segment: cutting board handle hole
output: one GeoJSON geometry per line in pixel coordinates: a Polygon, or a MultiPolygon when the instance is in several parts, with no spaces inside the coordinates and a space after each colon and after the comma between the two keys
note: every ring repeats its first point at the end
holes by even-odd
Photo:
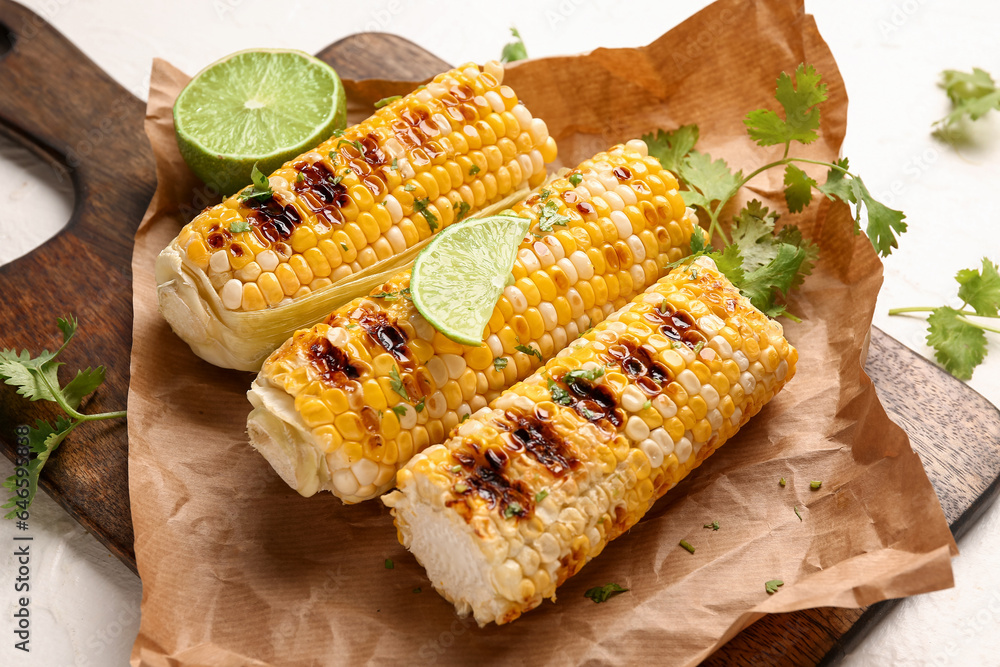
{"type": "Polygon", "coordinates": [[[15,34],[4,24],[0,22],[0,60],[2,60],[13,50],[15,42],[15,34]]]}

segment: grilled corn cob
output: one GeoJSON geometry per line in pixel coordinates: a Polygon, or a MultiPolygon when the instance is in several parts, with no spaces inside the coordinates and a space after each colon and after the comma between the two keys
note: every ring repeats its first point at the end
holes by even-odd
{"type": "Polygon", "coordinates": [[[797,352],[784,339],[781,326],[754,308],[716,269],[711,259],[704,257],[674,271],[533,374],[461,425],[447,442],[415,456],[398,474],[398,489],[383,498],[393,513],[400,539],[425,567],[433,585],[464,615],[471,611],[479,624],[508,622],[556,595],[556,587],[642,518],[651,505],[717,449],[766,404],[794,374],[797,352]]]}
{"type": "Polygon", "coordinates": [[[310,324],[392,275],[436,230],[512,195],[521,188],[534,187],[546,179],[545,164],[556,157],[556,145],[542,120],[532,116],[509,86],[502,86],[503,66],[492,61],[481,69],[472,63],[442,74],[420,89],[379,109],[373,116],[281,166],[268,180],[274,195],[262,201],[234,196],[204,211],[185,227],[157,260],[157,279],[161,312],[181,338],[200,356],[219,366],[256,370],[266,356],[298,328],[310,324]]]}
{"type": "Polygon", "coordinates": [[[514,213],[532,218],[531,231],[519,248],[512,273],[514,281],[501,295],[479,346],[465,346],[445,338],[420,315],[406,295],[410,273],[401,273],[367,297],[342,307],[311,329],[299,331],[266,361],[248,396],[255,407],[248,420],[250,440],[288,484],[307,496],[325,488],[349,503],[372,498],[391,487],[397,469],[428,445],[440,443],[454,426],[520,379],[660,277],[665,264],[686,256],[697,222],[676,191],[677,181],[647,151],[645,143],[635,140],[589,159],[565,177],[555,179],[512,208],[514,213]]]}

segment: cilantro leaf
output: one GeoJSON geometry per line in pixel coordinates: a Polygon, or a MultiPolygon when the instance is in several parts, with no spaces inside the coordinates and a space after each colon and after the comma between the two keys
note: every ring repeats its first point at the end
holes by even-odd
{"type": "Polygon", "coordinates": [[[733,173],[723,158],[713,160],[709,154],[693,150],[680,164],[680,177],[695,190],[681,191],[685,204],[701,206],[707,210],[713,201],[727,200],[737,190],[743,179],[742,171],[733,173]]]}
{"type": "Polygon", "coordinates": [[[95,369],[88,368],[77,372],[77,375],[61,390],[64,396],[66,401],[72,408],[76,409],[80,404],[83,398],[98,388],[105,381],[105,368],[100,366],[95,369]]]}
{"type": "Polygon", "coordinates": [[[718,269],[737,287],[742,284],[745,278],[745,273],[743,268],[744,260],[741,254],[740,247],[736,244],[730,244],[721,253],[717,252],[709,255],[715,262],[718,269]]]}
{"type": "Polygon", "coordinates": [[[942,79],[939,84],[945,91],[952,104],[952,111],[936,123],[939,128],[946,130],[966,116],[975,121],[993,109],[1000,109],[1000,91],[989,73],[979,68],[974,68],[970,74],[955,70],[945,70],[942,74],[942,79]]]}
{"type": "Polygon", "coordinates": [[[244,220],[243,220],[232,223],[230,226],[229,231],[234,234],[239,233],[249,232],[251,228],[249,223],[244,220]]]}
{"type": "Polygon", "coordinates": [[[805,251],[805,256],[798,270],[793,277],[791,288],[795,289],[803,283],[805,276],[810,275],[818,258],[819,247],[810,240],[803,238],[799,229],[796,225],[788,225],[781,229],[776,238],[778,242],[793,245],[805,251]]]}
{"type": "Polygon", "coordinates": [[[629,591],[615,583],[609,583],[605,585],[591,588],[584,592],[584,596],[596,603],[601,603],[605,602],[610,598],[614,596],[629,591]]]}
{"type": "Polygon", "coordinates": [[[812,201],[812,188],[817,186],[817,182],[801,169],[793,164],[787,164],[784,179],[786,204],[790,212],[795,213],[802,211],[812,201]]]}
{"type": "Polygon", "coordinates": [[[604,375],[604,369],[599,367],[589,370],[577,369],[569,371],[563,376],[563,380],[568,383],[574,383],[583,380],[594,382],[604,375]]]}
{"type": "Polygon", "coordinates": [[[784,586],[784,581],[775,579],[765,582],[765,588],[766,592],[770,595],[776,593],[779,587],[784,586]]]}
{"type": "Polygon", "coordinates": [[[552,378],[547,377],[547,388],[550,393],[553,402],[562,405],[569,405],[571,402],[571,398],[568,392],[557,384],[552,378]]]}
{"type": "Polygon", "coordinates": [[[647,145],[649,155],[658,159],[663,167],[675,174],[679,174],[683,160],[693,149],[699,137],[699,130],[697,125],[692,124],[681,126],[675,130],[666,132],[658,128],[655,133],[644,134],[641,138],[647,145]]]}
{"type": "Polygon", "coordinates": [[[500,371],[507,367],[508,363],[507,358],[503,357],[498,357],[493,359],[493,364],[496,371],[500,371]]]}
{"type": "Polygon", "coordinates": [[[268,178],[258,168],[256,162],[252,169],[251,175],[252,187],[242,190],[238,196],[239,201],[244,203],[248,201],[264,202],[270,199],[273,195],[273,191],[270,186],[268,178]]]}
{"type": "Polygon", "coordinates": [[[962,269],[956,275],[956,279],[960,285],[958,296],[966,303],[973,308],[978,315],[996,317],[1000,314],[1000,276],[997,265],[991,262],[988,258],[983,257],[981,272],[974,269],[962,269]]]}
{"type": "Polygon", "coordinates": [[[405,416],[407,410],[405,405],[399,404],[391,408],[394,413],[399,416],[405,416]]]}
{"type": "Polygon", "coordinates": [[[60,415],[53,424],[38,419],[35,426],[30,427],[27,437],[29,450],[36,456],[28,462],[26,475],[27,483],[26,487],[19,482],[16,473],[8,478],[2,485],[15,494],[1,507],[5,509],[12,508],[3,518],[14,519],[19,511],[27,509],[31,504],[37,492],[38,479],[42,469],[50,456],[77,424],[60,415]]]}
{"type": "Polygon", "coordinates": [[[392,390],[402,397],[407,401],[411,400],[403,383],[397,368],[393,366],[389,373],[390,379],[390,386],[392,390]]]}
{"type": "Polygon", "coordinates": [[[429,209],[430,203],[429,198],[415,199],[413,205],[413,210],[418,213],[422,214],[429,226],[432,233],[438,228],[438,221],[437,216],[429,209]]]}
{"type": "Polygon", "coordinates": [[[542,205],[539,211],[539,218],[538,229],[542,232],[551,232],[554,226],[568,226],[570,219],[566,216],[559,214],[559,203],[554,200],[549,200],[542,205]]]}
{"type": "Polygon", "coordinates": [[[501,55],[501,62],[506,63],[525,59],[528,57],[525,45],[518,31],[515,27],[511,27],[510,31],[515,40],[504,45],[501,55]]]}
{"type": "Polygon", "coordinates": [[[787,243],[779,243],[777,247],[777,255],[768,264],[746,274],[744,281],[739,286],[744,295],[748,297],[753,305],[770,317],[778,317],[786,312],[784,306],[776,303],[776,297],[786,295],[790,289],[795,275],[805,259],[805,251],[787,243]]]}
{"type": "Polygon", "coordinates": [[[469,204],[465,201],[461,201],[456,208],[456,222],[461,220],[465,218],[468,214],[471,208],[469,204]]]}
{"type": "Polygon", "coordinates": [[[738,246],[743,259],[743,270],[752,271],[771,262],[778,255],[773,234],[775,223],[779,217],[777,213],[771,212],[756,199],[748,203],[734,219],[734,226],[731,232],[733,245],[738,246]]]}
{"type": "Polygon", "coordinates": [[[834,162],[842,169],[837,169],[832,167],[828,170],[827,179],[824,184],[817,184],[815,187],[826,195],[830,200],[839,199],[845,202],[854,202],[850,181],[845,178],[846,176],[845,172],[849,169],[849,162],[846,157],[834,162]]]}
{"type": "Polygon", "coordinates": [[[540,361],[544,361],[541,354],[539,350],[535,348],[528,345],[519,344],[515,346],[515,350],[532,356],[536,356],[540,361]]]}
{"type": "Polygon", "coordinates": [[[803,63],[799,65],[794,74],[794,84],[791,76],[784,72],[778,77],[775,97],[785,110],[785,120],[781,119],[775,111],[760,109],[750,112],[744,120],[749,136],[762,146],[788,144],[792,141],[808,144],[818,138],[817,130],[820,123],[820,111],[816,106],[827,99],[827,85],[820,83],[821,77],[812,66],[803,63]]]}
{"type": "MultiPolygon", "coordinates": [[[[852,178],[851,182],[856,198],[860,200],[867,211],[868,221],[866,232],[877,252],[884,257],[890,255],[893,248],[898,248],[896,234],[904,233],[907,229],[907,225],[904,221],[905,215],[902,211],[891,209],[875,199],[866,188],[860,178],[852,178]]],[[[857,207],[856,220],[860,218],[860,206],[857,207]]]]}
{"type": "Polygon", "coordinates": [[[959,319],[961,315],[959,310],[944,306],[934,310],[928,318],[929,330],[926,343],[935,349],[935,357],[952,375],[963,380],[970,380],[974,368],[982,362],[986,354],[987,341],[983,330],[959,319]]]}

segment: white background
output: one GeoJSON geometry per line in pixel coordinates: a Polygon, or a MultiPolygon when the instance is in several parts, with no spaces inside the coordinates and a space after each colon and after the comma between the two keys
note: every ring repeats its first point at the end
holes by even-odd
{"type": "MultiPolygon", "coordinates": [[[[976,124],[971,143],[958,150],[931,139],[930,124],[947,113],[947,99],[935,84],[941,69],[982,67],[1000,76],[1000,51],[996,47],[1000,4],[988,1],[900,0],[893,2],[806,2],[839,63],[850,97],[849,129],[844,151],[874,194],[907,213],[910,230],[901,240],[901,248],[889,260],[874,323],[926,357],[924,324],[920,319],[886,316],[891,306],[955,304],[955,271],[977,265],[985,253],[1000,262],[1000,209],[996,195],[1000,165],[1000,112],[976,124]]],[[[707,2],[593,0],[405,3],[401,1],[278,3],[261,0],[174,0],[157,4],[124,0],[30,0],[26,3],[51,22],[124,86],[145,100],[151,57],[164,57],[190,74],[231,51],[254,47],[291,47],[313,52],[346,35],[367,29],[403,34],[451,63],[497,58],[511,24],[519,27],[532,57],[581,52],[598,47],[638,46],[650,42],[707,2]]],[[[1,547],[0,602],[0,665],[125,665],[138,625],[141,582],[42,493],[32,509],[32,652],[28,656],[12,649],[13,565],[7,546],[1,547]]],[[[844,663],[850,665],[986,665],[1000,661],[1000,508],[997,504],[959,544],[963,554],[954,561],[957,588],[904,601],[844,663]]],[[[72,193],[55,189],[40,179],[48,172],[23,150],[0,139],[0,264],[9,262],[58,232],[72,209],[72,193]]],[[[1000,335],[991,335],[989,361],[978,369],[969,385],[1000,405],[1000,335]]],[[[13,526],[1,522],[0,544],[12,545],[13,526]]],[[[10,463],[0,460],[0,476],[10,475],[10,463]]],[[[97,323],[83,323],[83,335],[97,323]]]]}

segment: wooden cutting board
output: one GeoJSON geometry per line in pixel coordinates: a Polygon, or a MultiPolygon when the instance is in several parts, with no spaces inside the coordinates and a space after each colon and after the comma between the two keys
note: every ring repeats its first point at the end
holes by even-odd
{"type": "MultiPolygon", "coordinates": [[[[0,268],[0,347],[42,348],[57,345],[56,316],[73,312],[81,322],[82,333],[62,357],[70,369],[100,363],[108,367],[108,380],[84,406],[86,413],[124,408],[129,378],[131,335],[131,258],[134,233],[155,188],[154,163],[143,131],[144,103],[125,90],[40,17],[9,0],[0,0],[0,131],[22,143],[53,166],[53,178],[70,178],[75,188],[76,203],[67,227],[32,253],[0,268]]],[[[981,396],[877,329],[873,329],[867,368],[891,417],[906,430],[923,461],[957,537],[1000,491],[1000,412],[981,396]]],[[[85,426],[67,440],[46,467],[40,486],[134,571],[135,565],[127,479],[127,437],[124,423],[102,422],[85,426]]],[[[764,617],[706,660],[709,665],[815,665],[840,653],[889,607],[883,602],[866,610],[824,608],[764,617]]],[[[420,81],[450,66],[412,42],[383,33],[362,33],[341,40],[317,54],[347,79],[377,78],[420,81]]],[[[47,404],[26,404],[10,387],[0,386],[0,448],[13,460],[15,427],[55,415],[47,404]]]]}

